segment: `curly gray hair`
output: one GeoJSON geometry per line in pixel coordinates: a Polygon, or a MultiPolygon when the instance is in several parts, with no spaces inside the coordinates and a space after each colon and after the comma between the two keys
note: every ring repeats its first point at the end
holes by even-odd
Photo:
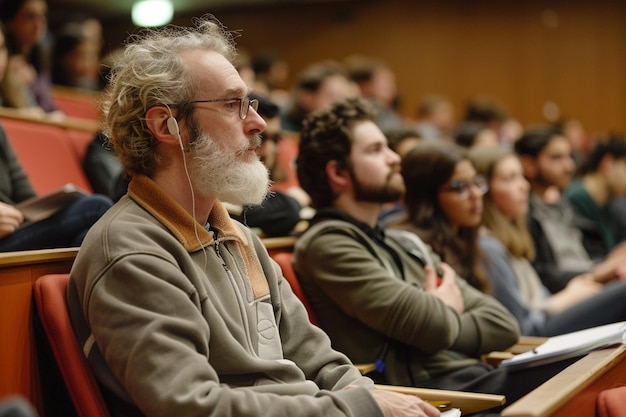
{"type": "Polygon", "coordinates": [[[176,104],[180,118],[191,117],[192,105],[187,103],[191,100],[197,81],[187,75],[181,57],[182,53],[192,50],[206,50],[218,52],[231,62],[235,61],[237,55],[233,35],[211,14],[193,20],[194,27],[167,26],[159,29],[146,29],[139,33],[130,37],[122,54],[114,61],[109,74],[108,86],[103,95],[101,105],[103,129],[127,174],[139,173],[151,176],[160,162],[158,154],[155,150],[158,143],[145,123],[145,115],[148,109],[158,104],[176,104]]]}

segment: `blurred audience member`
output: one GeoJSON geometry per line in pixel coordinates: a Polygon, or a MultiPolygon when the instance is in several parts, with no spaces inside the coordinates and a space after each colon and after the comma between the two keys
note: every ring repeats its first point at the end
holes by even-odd
{"type": "Polygon", "coordinates": [[[94,42],[92,38],[88,36],[81,24],[77,22],[73,22],[65,25],[56,32],[54,38],[53,57],[52,80],[53,84],[90,90],[99,90],[102,85],[99,72],[100,54],[99,44],[94,42]]]}
{"type": "Polygon", "coordinates": [[[45,0],[12,0],[3,2],[0,11],[0,17],[6,28],[6,40],[9,52],[9,62],[6,76],[2,84],[3,104],[8,107],[25,108],[31,109],[33,114],[43,114],[57,111],[57,107],[54,102],[51,93],[50,64],[50,40],[47,36],[48,32],[47,21],[48,6],[45,0]]]}
{"type": "Polygon", "coordinates": [[[256,57],[252,61],[252,67],[256,75],[256,80],[255,91],[266,95],[281,108],[287,105],[290,96],[288,86],[291,71],[289,63],[285,60],[274,54],[266,53],[256,57]]]}
{"type": "Polygon", "coordinates": [[[497,133],[485,123],[476,121],[464,121],[458,126],[453,135],[454,141],[457,144],[465,148],[471,148],[475,146],[500,146],[500,142],[497,133]]]}
{"type": "Polygon", "coordinates": [[[418,106],[416,127],[421,137],[425,140],[446,139],[450,137],[454,126],[454,108],[452,104],[446,97],[435,94],[430,94],[422,97],[418,106]]]}
{"type": "Polygon", "coordinates": [[[624,256],[618,248],[600,257],[593,258],[584,245],[582,233],[571,205],[561,194],[571,183],[575,170],[575,165],[571,155],[571,148],[567,139],[561,135],[560,131],[548,126],[539,126],[527,130],[515,144],[515,151],[520,157],[525,177],[529,182],[531,187],[528,226],[536,249],[533,265],[546,287],[553,293],[562,290],[572,277],[591,271],[598,282],[607,282],[624,274],[620,265],[624,263],[624,256]]]}
{"type": "MultiPolygon", "coordinates": [[[[584,273],[571,279],[562,290],[551,294],[543,285],[531,263],[534,253],[533,240],[526,226],[526,217],[528,213],[528,198],[530,187],[524,176],[521,162],[514,152],[500,148],[474,148],[469,154],[475,168],[474,175],[482,175],[486,178],[489,190],[484,199],[483,226],[479,240],[485,267],[494,296],[517,318],[522,334],[534,336],[553,336],[602,325],[626,320],[626,282],[616,281],[604,286],[595,280],[592,273],[584,273]]],[[[479,221],[472,225],[478,227],[479,221]]]]}
{"type": "MultiPolygon", "coordinates": [[[[618,221],[611,209],[611,203],[626,197],[626,139],[623,135],[613,134],[601,140],[596,141],[579,170],[580,177],[573,180],[564,191],[564,196],[574,208],[583,236],[583,243],[589,254],[594,258],[602,258],[620,243],[615,233],[615,228],[618,221]]],[[[626,213],[614,213],[623,217],[626,213]]]]}
{"type": "Polygon", "coordinates": [[[564,137],[569,141],[572,151],[572,157],[577,167],[580,166],[585,159],[591,145],[589,138],[583,124],[579,119],[571,117],[566,117],[555,123],[554,127],[561,132],[564,137]]]}
{"type": "Polygon", "coordinates": [[[401,128],[384,132],[388,142],[388,146],[402,158],[415,146],[423,140],[415,128],[407,127],[404,128],[401,128]]]}
{"type": "Polygon", "coordinates": [[[350,79],[358,85],[361,96],[369,100],[373,105],[377,114],[376,118],[376,122],[380,129],[384,131],[401,128],[404,124],[404,120],[397,111],[398,103],[398,93],[395,75],[393,71],[387,64],[380,60],[364,56],[354,55],[346,58],[345,63],[350,79]]]}
{"type": "MultiPolygon", "coordinates": [[[[417,131],[412,128],[405,128],[384,132],[387,139],[389,148],[395,152],[402,158],[421,142],[422,140],[417,131]]],[[[383,208],[379,217],[380,226],[384,228],[389,224],[391,224],[405,217],[406,210],[404,204],[403,198],[399,198],[397,202],[386,203],[383,208]]]]}
{"type": "Polygon", "coordinates": [[[520,125],[514,118],[510,117],[502,105],[494,100],[487,98],[475,98],[468,103],[465,110],[463,121],[468,122],[476,122],[484,124],[497,134],[498,141],[503,147],[507,148],[511,147],[516,138],[520,135],[520,125]]]}
{"type": "Polygon", "coordinates": [[[305,117],[312,112],[326,107],[342,98],[358,95],[358,89],[348,78],[342,65],[335,61],[321,61],[310,65],[301,72],[292,93],[292,101],[286,110],[281,123],[284,130],[299,134],[305,117]]]}

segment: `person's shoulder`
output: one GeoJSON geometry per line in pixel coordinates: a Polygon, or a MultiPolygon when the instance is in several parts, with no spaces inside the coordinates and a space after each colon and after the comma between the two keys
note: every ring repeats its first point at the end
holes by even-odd
{"type": "Polygon", "coordinates": [[[496,237],[489,233],[482,233],[478,240],[479,245],[481,249],[487,256],[490,254],[495,254],[501,256],[507,255],[507,250],[500,240],[496,238],[496,237]]]}
{"type": "Polygon", "coordinates": [[[349,239],[366,239],[371,240],[359,228],[347,221],[336,219],[326,219],[311,224],[299,237],[295,246],[296,250],[304,250],[314,244],[321,237],[325,237],[332,236],[333,241],[341,240],[342,238],[349,239]]]}

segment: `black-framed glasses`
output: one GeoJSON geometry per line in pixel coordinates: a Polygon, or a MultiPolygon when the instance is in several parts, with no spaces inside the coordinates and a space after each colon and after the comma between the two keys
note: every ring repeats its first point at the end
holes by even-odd
{"type": "Polygon", "coordinates": [[[239,117],[243,120],[245,120],[247,116],[249,107],[251,107],[256,111],[258,110],[259,102],[257,99],[251,99],[247,96],[242,97],[213,99],[199,100],[192,101],[189,103],[199,103],[232,102],[232,103],[239,102],[239,117]]]}
{"type": "Polygon", "coordinates": [[[450,184],[444,187],[439,191],[444,192],[453,192],[457,194],[461,199],[468,199],[471,195],[472,187],[475,187],[479,192],[481,196],[488,192],[488,185],[487,181],[484,176],[479,175],[474,177],[471,181],[462,180],[458,180],[450,182],[450,184]]]}

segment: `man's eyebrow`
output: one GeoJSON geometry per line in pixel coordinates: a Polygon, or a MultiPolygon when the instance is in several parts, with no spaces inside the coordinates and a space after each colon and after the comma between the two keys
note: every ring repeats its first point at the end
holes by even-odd
{"type": "Polygon", "coordinates": [[[249,94],[250,90],[249,88],[244,89],[240,88],[228,88],[230,89],[226,89],[224,93],[224,97],[243,97],[249,94]]]}

